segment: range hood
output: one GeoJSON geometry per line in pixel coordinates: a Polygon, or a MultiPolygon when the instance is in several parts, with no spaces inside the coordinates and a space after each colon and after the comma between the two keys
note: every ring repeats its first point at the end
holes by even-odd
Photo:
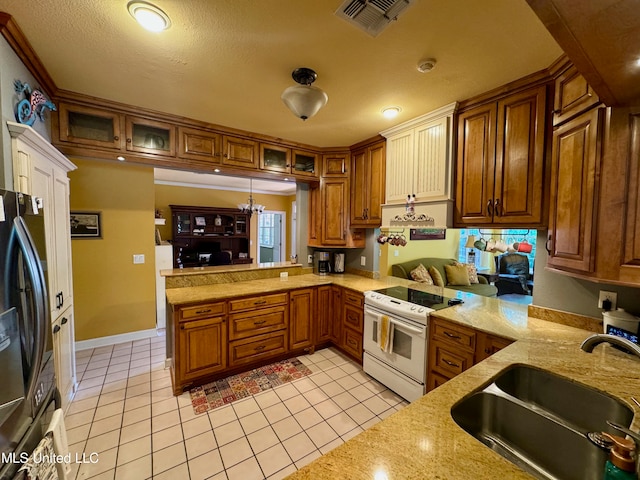
{"type": "Polygon", "coordinates": [[[444,200],[440,201],[435,201],[415,203],[415,214],[407,214],[405,206],[400,204],[395,205],[387,204],[382,206],[382,228],[396,228],[400,227],[407,228],[451,228],[453,224],[453,211],[454,207],[453,200],[444,200]]]}

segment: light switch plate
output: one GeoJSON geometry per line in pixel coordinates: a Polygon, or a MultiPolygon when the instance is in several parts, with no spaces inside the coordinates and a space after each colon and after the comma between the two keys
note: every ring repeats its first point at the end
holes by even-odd
{"type": "Polygon", "coordinates": [[[366,266],[366,256],[361,256],[361,260],[360,262],[361,266],[366,266]]]}
{"type": "Polygon", "coordinates": [[[145,262],[145,255],[143,254],[134,254],[133,257],[133,263],[136,264],[144,264],[145,262]]]}

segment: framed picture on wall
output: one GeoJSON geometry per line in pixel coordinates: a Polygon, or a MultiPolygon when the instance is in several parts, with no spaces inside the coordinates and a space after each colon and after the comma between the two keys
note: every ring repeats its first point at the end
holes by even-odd
{"type": "Polygon", "coordinates": [[[70,211],[70,225],[71,237],[72,239],[85,238],[102,238],[101,216],[101,212],[88,212],[70,211]]]}
{"type": "Polygon", "coordinates": [[[420,228],[416,229],[410,229],[410,240],[437,240],[446,238],[446,229],[442,228],[420,228]]]}

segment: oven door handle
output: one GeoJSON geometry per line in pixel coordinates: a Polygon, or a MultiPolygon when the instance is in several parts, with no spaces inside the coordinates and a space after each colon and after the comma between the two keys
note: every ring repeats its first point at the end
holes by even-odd
{"type": "Polygon", "coordinates": [[[394,324],[396,326],[409,331],[410,332],[420,335],[424,334],[424,329],[414,327],[410,326],[405,323],[396,321],[396,320],[390,318],[390,323],[394,324]]]}

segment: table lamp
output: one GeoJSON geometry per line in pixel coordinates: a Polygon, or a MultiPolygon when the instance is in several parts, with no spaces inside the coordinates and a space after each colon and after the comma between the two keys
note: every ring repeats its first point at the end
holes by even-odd
{"type": "Polygon", "coordinates": [[[467,261],[471,264],[475,264],[475,251],[474,249],[475,235],[469,235],[467,239],[467,241],[465,245],[465,248],[469,248],[468,256],[467,261]]]}

